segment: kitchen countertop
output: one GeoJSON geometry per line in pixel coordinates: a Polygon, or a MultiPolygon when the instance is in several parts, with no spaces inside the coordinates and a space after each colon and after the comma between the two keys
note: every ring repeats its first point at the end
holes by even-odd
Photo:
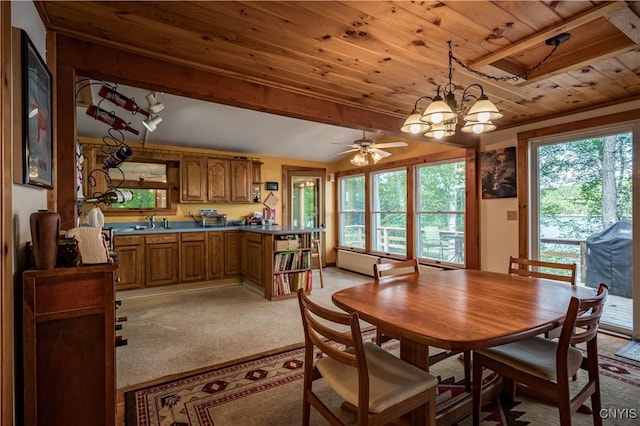
{"type": "Polygon", "coordinates": [[[105,229],[112,227],[115,236],[122,235],[140,235],[170,233],[191,232],[239,231],[278,235],[293,233],[308,232],[325,232],[326,228],[305,228],[277,225],[256,225],[204,227],[194,225],[196,224],[186,223],[180,223],[170,224],[169,228],[164,228],[157,226],[154,228],[148,228],[144,225],[120,223],[116,224],[105,224],[105,229]]]}

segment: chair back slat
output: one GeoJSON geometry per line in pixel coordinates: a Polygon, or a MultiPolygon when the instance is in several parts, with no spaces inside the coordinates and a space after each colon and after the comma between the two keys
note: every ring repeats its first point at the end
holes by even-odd
{"type": "Polygon", "coordinates": [[[342,313],[325,308],[310,301],[307,295],[300,288],[298,295],[305,337],[306,350],[313,351],[314,346],[326,355],[342,363],[366,370],[366,363],[359,320],[357,313],[342,313]],[[344,347],[353,348],[352,352],[345,352],[344,347]]]}
{"type": "Polygon", "coordinates": [[[558,352],[566,355],[569,345],[573,345],[590,341],[596,338],[600,319],[602,315],[605,301],[608,295],[608,288],[605,284],[601,283],[595,296],[590,298],[579,299],[575,297],[572,298],[570,304],[558,343],[558,352]]]}
{"type": "Polygon", "coordinates": [[[379,282],[381,278],[391,275],[395,276],[402,275],[420,274],[418,259],[409,259],[409,260],[385,263],[377,263],[373,265],[374,277],[374,281],[379,282]]]}
{"type": "Polygon", "coordinates": [[[576,273],[576,263],[569,264],[521,258],[517,258],[510,256],[508,273],[514,275],[549,279],[566,282],[575,285],[576,273]],[[543,268],[555,270],[555,272],[549,272],[541,270],[543,268]]]}

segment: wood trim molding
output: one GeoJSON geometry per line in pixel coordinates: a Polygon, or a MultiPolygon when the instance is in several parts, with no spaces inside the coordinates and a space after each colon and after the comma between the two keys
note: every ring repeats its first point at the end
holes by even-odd
{"type": "MultiPolygon", "coordinates": [[[[14,288],[18,288],[14,283],[13,260],[13,243],[12,170],[12,102],[11,98],[12,86],[12,51],[11,2],[0,2],[0,156],[0,163],[2,167],[2,183],[0,187],[0,235],[2,260],[0,262],[0,367],[0,424],[9,426],[14,424],[14,414],[15,362],[14,355],[15,351],[14,296],[14,288]]],[[[21,397],[17,396],[16,400],[21,402],[21,397]]]]}

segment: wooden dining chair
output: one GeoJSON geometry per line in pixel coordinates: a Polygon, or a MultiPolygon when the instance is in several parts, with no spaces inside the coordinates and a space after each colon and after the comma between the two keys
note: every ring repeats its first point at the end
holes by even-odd
{"type": "MultiPolygon", "coordinates": [[[[374,282],[380,285],[381,279],[383,282],[385,277],[395,277],[403,275],[420,275],[419,263],[417,259],[408,259],[410,260],[384,263],[373,263],[374,282]]],[[[379,347],[382,343],[383,335],[393,339],[399,338],[389,333],[385,333],[378,327],[376,331],[375,342],[379,347]]]]}
{"type": "Polygon", "coordinates": [[[599,322],[608,292],[608,287],[601,283],[594,297],[582,299],[572,297],[566,315],[559,340],[550,340],[543,337],[534,337],[482,350],[474,351],[473,366],[473,425],[480,425],[480,417],[483,368],[487,368],[503,376],[510,395],[512,397],[516,382],[524,386],[539,399],[558,405],[561,426],[571,425],[571,417],[586,400],[590,398],[594,425],[602,425],[600,414],[601,405],[597,343],[597,334],[599,322]],[[588,379],[581,389],[571,395],[569,377],[578,373],[582,369],[588,371],[588,379]],[[586,343],[586,356],[578,349],[571,345],[586,343]]]}
{"type": "MultiPolygon", "coordinates": [[[[570,264],[544,261],[522,258],[516,258],[511,256],[509,262],[509,268],[508,273],[512,275],[541,278],[555,280],[565,282],[575,286],[576,283],[576,263],[570,264]]],[[[560,337],[561,327],[545,332],[545,337],[552,339],[560,337]]]]}
{"type": "MultiPolygon", "coordinates": [[[[403,275],[420,275],[420,266],[417,259],[409,259],[409,260],[385,263],[377,263],[373,265],[374,277],[374,282],[379,285],[384,285],[385,278],[397,277],[403,275]]],[[[471,355],[470,351],[466,351],[462,356],[464,367],[465,387],[467,391],[471,391],[471,386],[470,382],[471,376],[471,355]]],[[[429,356],[429,363],[433,364],[448,358],[451,356],[462,353],[459,351],[443,351],[429,356]]],[[[397,339],[400,337],[378,327],[376,330],[375,342],[378,346],[382,345],[384,338],[391,339],[397,339]]]]}
{"type": "Polygon", "coordinates": [[[575,285],[576,281],[576,263],[569,264],[563,263],[543,261],[523,258],[517,258],[510,256],[508,273],[514,275],[540,278],[556,280],[566,282],[575,285]]]}
{"type": "Polygon", "coordinates": [[[357,313],[349,314],[328,309],[312,302],[302,289],[297,291],[305,338],[303,412],[302,425],[309,425],[312,406],[332,424],[344,424],[314,390],[313,383],[321,379],[344,400],[343,406],[357,412],[357,425],[382,425],[416,409],[426,410],[427,425],[436,425],[435,410],[437,378],[384,350],[371,342],[363,342],[357,313]],[[316,347],[324,356],[316,356],[316,347]]]}

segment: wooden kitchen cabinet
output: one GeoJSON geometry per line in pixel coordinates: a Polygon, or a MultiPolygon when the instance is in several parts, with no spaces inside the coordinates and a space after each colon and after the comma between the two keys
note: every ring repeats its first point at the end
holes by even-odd
{"type": "Polygon", "coordinates": [[[223,236],[224,244],[223,277],[232,277],[240,275],[241,262],[240,258],[241,238],[241,233],[237,231],[225,231],[223,236]]]}
{"type": "Polygon", "coordinates": [[[205,281],[207,276],[207,252],[206,235],[202,232],[185,232],[180,234],[180,282],[205,281]]]}
{"type": "Polygon", "coordinates": [[[245,254],[246,258],[251,260],[247,263],[243,275],[250,281],[261,286],[263,285],[262,268],[262,261],[263,251],[262,242],[263,238],[262,234],[248,232],[250,233],[245,233],[246,243],[245,254]]]}
{"type": "Polygon", "coordinates": [[[252,161],[248,160],[235,160],[231,162],[231,202],[240,203],[248,203],[253,201],[252,192],[253,187],[252,183],[252,161]]]}
{"type": "Polygon", "coordinates": [[[102,425],[114,426],[116,406],[115,361],[115,295],[114,282],[117,265],[113,264],[45,270],[28,270],[23,273],[22,316],[23,336],[24,426],[102,425]]]}
{"type": "Polygon", "coordinates": [[[149,235],[145,236],[146,287],[179,283],[179,259],[178,236],[177,232],[170,234],[163,234],[149,235]]]}
{"type": "Polygon", "coordinates": [[[181,200],[187,202],[203,202],[207,200],[207,166],[206,157],[198,156],[182,156],[180,163],[181,185],[181,200]]]}
{"type": "Polygon", "coordinates": [[[207,274],[207,280],[222,278],[224,253],[223,246],[223,232],[216,231],[207,233],[207,274]]]}
{"type": "Polygon", "coordinates": [[[145,285],[145,245],[144,236],[119,236],[114,236],[114,247],[118,254],[118,260],[119,268],[116,273],[116,290],[122,290],[136,288],[143,288],[145,285]]]}
{"type": "Polygon", "coordinates": [[[231,186],[230,181],[231,175],[230,177],[231,164],[230,160],[224,159],[209,158],[206,163],[207,165],[207,200],[211,202],[227,202],[231,200],[230,193],[231,186]]]}

